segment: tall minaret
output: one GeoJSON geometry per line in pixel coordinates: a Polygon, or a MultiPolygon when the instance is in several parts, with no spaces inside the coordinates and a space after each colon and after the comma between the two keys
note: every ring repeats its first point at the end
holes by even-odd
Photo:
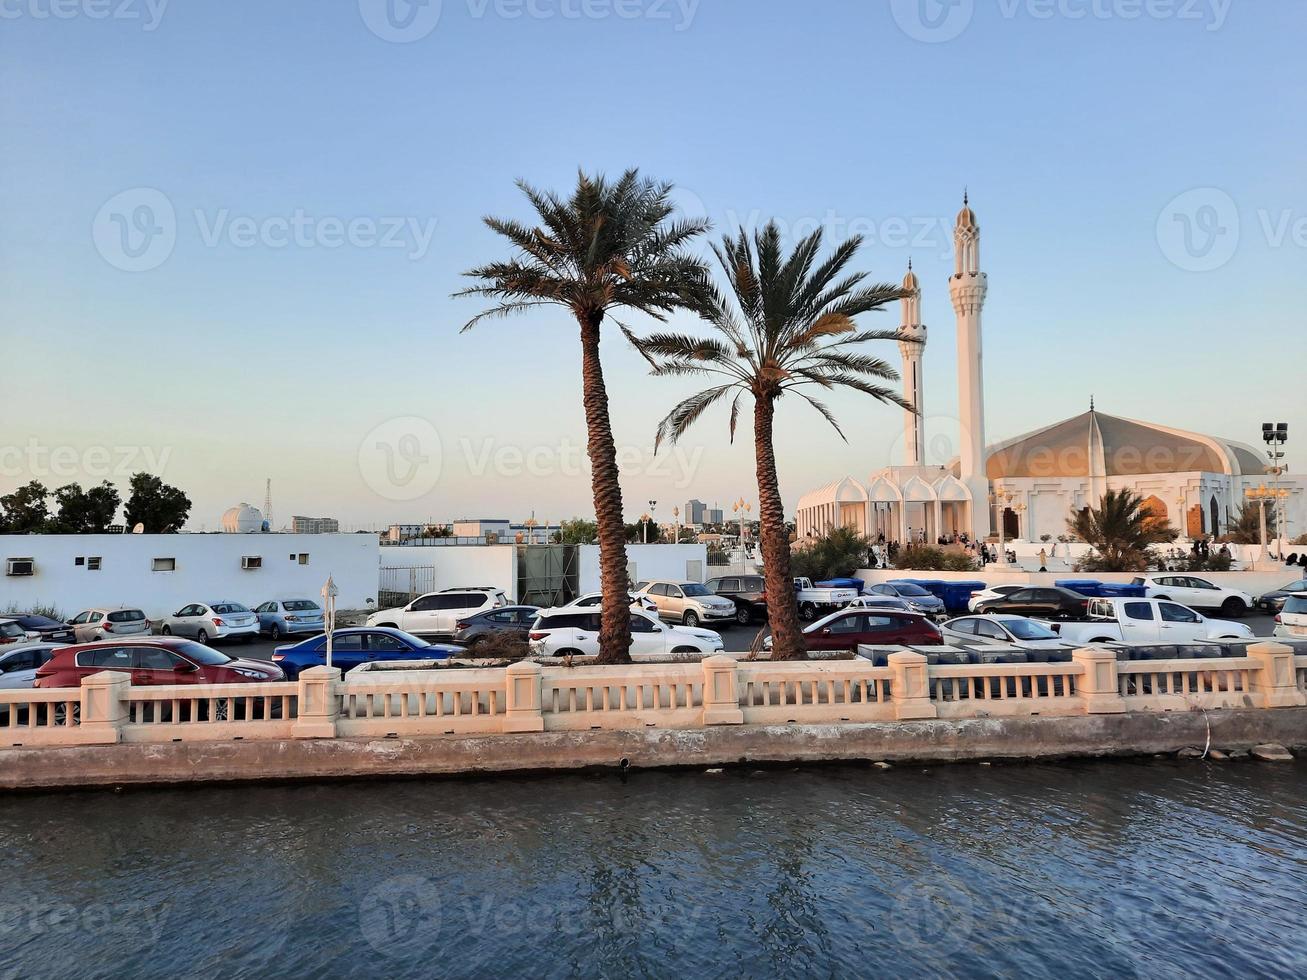
{"type": "Polygon", "coordinates": [[[969,197],[964,192],[964,206],[957,216],[955,231],[955,271],[950,280],[950,292],[957,319],[957,343],[960,427],[960,480],[968,487],[972,498],[972,538],[983,540],[990,532],[989,483],[986,471],[984,416],[982,329],[982,311],[987,292],[987,275],[980,270],[980,231],[976,217],[969,205],[969,197]]]}
{"type": "Polygon", "coordinates": [[[905,412],[905,465],[911,467],[923,466],[925,461],[923,390],[921,367],[927,336],[927,328],[922,324],[920,311],[921,295],[919,283],[909,259],[908,270],[901,286],[907,294],[901,301],[902,317],[900,332],[906,339],[900,342],[902,359],[903,397],[917,412],[905,412]]]}

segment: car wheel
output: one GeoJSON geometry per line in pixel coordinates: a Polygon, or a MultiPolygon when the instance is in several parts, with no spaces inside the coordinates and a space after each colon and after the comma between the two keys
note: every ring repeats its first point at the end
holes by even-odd
{"type": "Polygon", "coordinates": [[[1247,614],[1248,610],[1247,606],[1242,600],[1237,597],[1229,597],[1222,605],[1221,610],[1223,615],[1230,617],[1241,617],[1247,614]]]}
{"type": "MultiPolygon", "coordinates": [[[[57,702],[54,707],[54,724],[57,726],[66,726],[70,724],[68,717],[67,703],[63,702],[57,702]]],[[[72,707],[72,719],[71,724],[75,725],[80,724],[80,703],[74,703],[72,707]]]]}
{"type": "Polygon", "coordinates": [[[161,635],[166,636],[172,635],[171,627],[165,624],[161,629],[161,635]]]}
{"type": "Polygon", "coordinates": [[[277,623],[273,623],[269,629],[269,635],[272,641],[279,641],[282,635],[282,631],[280,627],[277,623]]]}
{"type": "Polygon", "coordinates": [[[736,609],[735,621],[738,625],[749,626],[751,618],[749,612],[746,607],[741,606],[736,609]]]}
{"type": "Polygon", "coordinates": [[[207,701],[201,703],[200,720],[207,721],[223,722],[229,720],[230,712],[230,703],[228,698],[218,698],[213,701],[211,710],[207,701]]]}
{"type": "Polygon", "coordinates": [[[203,645],[208,645],[208,634],[203,628],[197,631],[196,641],[203,645]]]}
{"type": "Polygon", "coordinates": [[[698,614],[693,611],[685,611],[683,618],[683,624],[684,626],[693,628],[698,626],[700,621],[698,614]]]}
{"type": "Polygon", "coordinates": [[[800,604],[799,611],[801,619],[807,622],[813,622],[817,617],[817,611],[815,605],[810,602],[800,604]]]}
{"type": "Polygon", "coordinates": [[[672,649],[671,653],[676,655],[685,654],[697,654],[706,652],[695,647],[685,646],[679,646],[672,649]]]}

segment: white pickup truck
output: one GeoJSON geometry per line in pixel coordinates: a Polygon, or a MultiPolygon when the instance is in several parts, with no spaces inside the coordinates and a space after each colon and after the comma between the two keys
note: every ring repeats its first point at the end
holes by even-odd
{"type": "Polygon", "coordinates": [[[1134,644],[1155,644],[1188,643],[1201,640],[1248,639],[1255,636],[1250,628],[1240,623],[1207,618],[1185,606],[1165,600],[1136,598],[1096,598],[1089,602],[1087,619],[1074,621],[1049,621],[1044,623],[1071,644],[1114,642],[1134,644]]]}
{"type": "Polygon", "coordinates": [[[794,578],[794,584],[800,617],[807,622],[815,621],[819,616],[844,608],[859,596],[858,590],[851,588],[823,588],[815,587],[810,579],[804,577],[794,578]]]}

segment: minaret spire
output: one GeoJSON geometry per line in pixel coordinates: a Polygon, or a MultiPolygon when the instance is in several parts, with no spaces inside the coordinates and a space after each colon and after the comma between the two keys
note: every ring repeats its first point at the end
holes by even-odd
{"type": "Polygon", "coordinates": [[[958,214],[955,226],[955,271],[950,280],[950,292],[957,320],[957,339],[960,430],[959,477],[971,494],[970,532],[974,540],[983,540],[991,531],[988,502],[990,489],[985,456],[982,322],[982,311],[987,292],[987,275],[981,271],[979,254],[980,232],[978,220],[969,205],[969,191],[964,188],[964,207],[958,214]]]}
{"type": "Polygon", "coordinates": [[[907,467],[924,466],[924,396],[921,367],[927,336],[927,329],[921,322],[920,304],[921,294],[919,282],[909,258],[908,269],[903,281],[902,316],[900,349],[902,358],[903,397],[916,411],[905,411],[904,426],[905,441],[904,462],[907,467]]]}

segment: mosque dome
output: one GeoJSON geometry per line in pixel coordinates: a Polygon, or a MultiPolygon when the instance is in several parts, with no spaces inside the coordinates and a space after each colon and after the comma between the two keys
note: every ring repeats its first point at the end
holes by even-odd
{"type": "Polygon", "coordinates": [[[243,503],[228,509],[222,516],[222,530],[227,533],[255,533],[262,530],[263,520],[262,514],[258,509],[247,503],[243,503]]]}

